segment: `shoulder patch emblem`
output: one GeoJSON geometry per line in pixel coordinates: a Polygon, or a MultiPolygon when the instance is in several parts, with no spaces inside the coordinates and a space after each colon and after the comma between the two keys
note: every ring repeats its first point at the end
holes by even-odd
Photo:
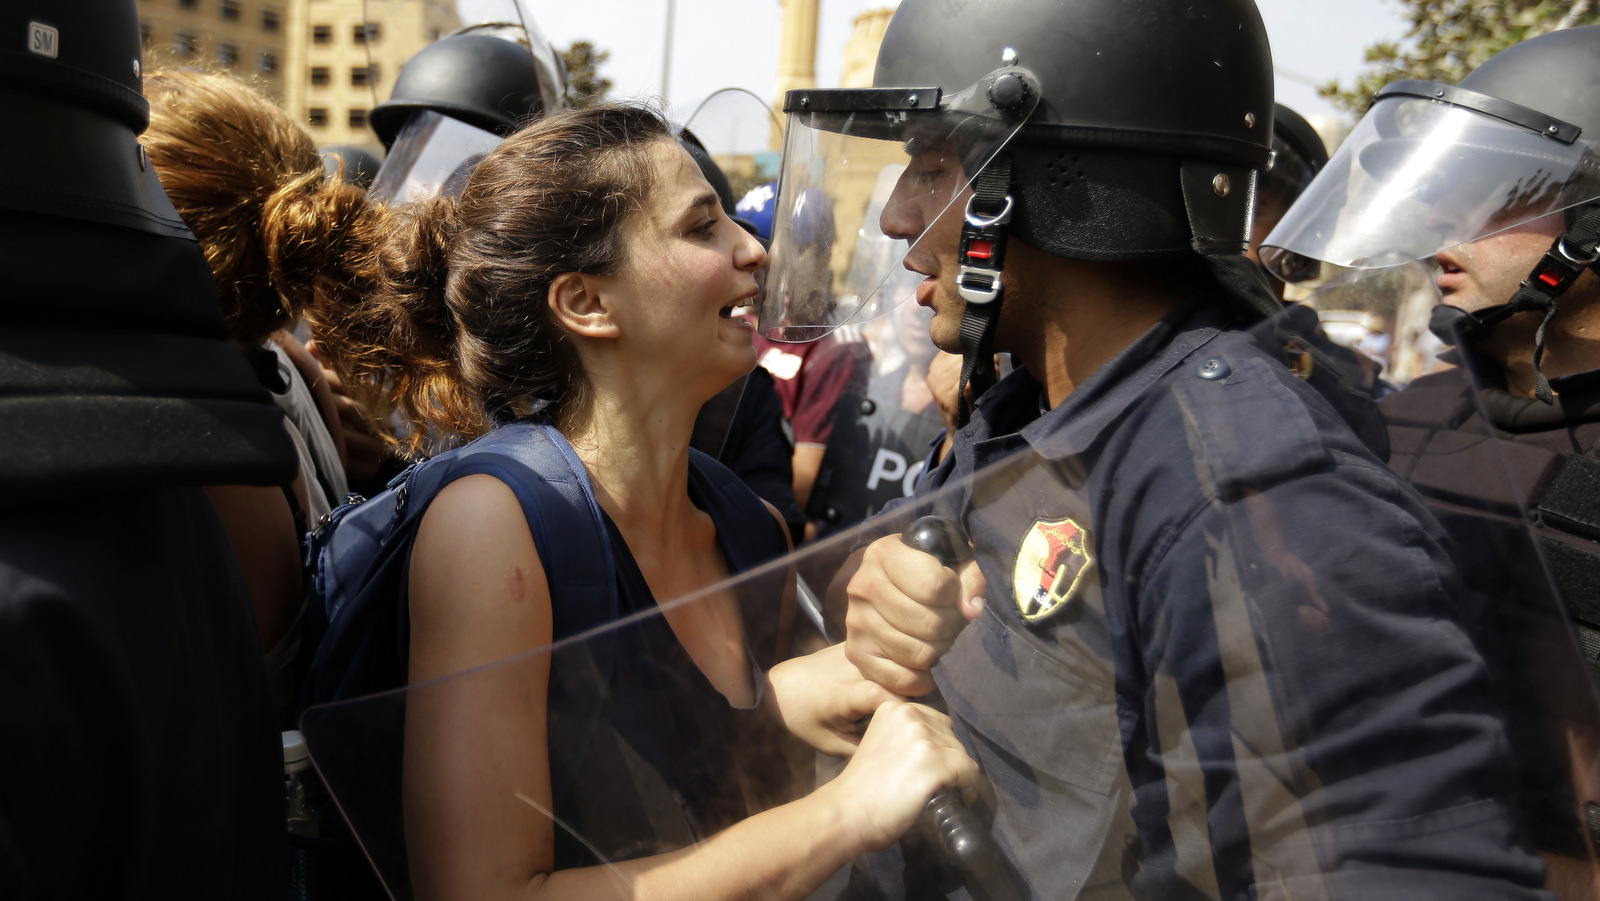
{"type": "Polygon", "coordinates": [[[1037,521],[1021,542],[1014,568],[1014,598],[1024,619],[1031,622],[1046,618],[1070,602],[1076,595],[1092,568],[1093,561],[1088,531],[1069,518],[1053,521],[1037,521]]]}

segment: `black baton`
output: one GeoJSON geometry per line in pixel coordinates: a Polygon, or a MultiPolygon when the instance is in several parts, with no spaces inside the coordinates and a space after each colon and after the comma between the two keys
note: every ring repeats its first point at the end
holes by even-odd
{"type": "MultiPolygon", "coordinates": [[[[1005,870],[1000,853],[987,831],[981,827],[956,790],[945,790],[931,798],[924,809],[924,822],[934,836],[944,859],[962,880],[975,901],[1010,901],[1018,896],[1005,870]]],[[[937,515],[928,515],[918,519],[900,535],[903,543],[936,558],[942,564],[953,569],[973,556],[956,523],[937,515]]]]}

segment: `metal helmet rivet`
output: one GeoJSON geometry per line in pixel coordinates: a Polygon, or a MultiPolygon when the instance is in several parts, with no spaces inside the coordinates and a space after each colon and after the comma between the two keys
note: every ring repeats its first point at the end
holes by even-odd
{"type": "Polygon", "coordinates": [[[135,78],[141,78],[141,64],[139,58],[132,59],[132,67],[135,78]]]}
{"type": "Polygon", "coordinates": [[[1003,65],[1010,66],[1017,65],[1018,57],[1017,51],[1012,47],[1008,46],[1003,48],[1001,57],[1003,65]]]}
{"type": "Polygon", "coordinates": [[[908,105],[915,107],[919,105],[919,95],[915,93],[911,93],[907,99],[908,105]]]}
{"type": "Polygon", "coordinates": [[[1013,111],[1023,106],[1030,93],[1029,85],[1022,77],[1014,73],[1005,73],[996,78],[989,88],[987,97],[995,108],[1006,111],[1013,111]]]}
{"type": "Polygon", "coordinates": [[[1256,115],[1252,112],[1247,112],[1244,117],[1247,128],[1253,128],[1256,123],[1256,115]]]}
{"type": "Polygon", "coordinates": [[[1225,173],[1219,173],[1213,180],[1212,185],[1215,193],[1220,197],[1227,197],[1231,189],[1231,181],[1225,173]]]}

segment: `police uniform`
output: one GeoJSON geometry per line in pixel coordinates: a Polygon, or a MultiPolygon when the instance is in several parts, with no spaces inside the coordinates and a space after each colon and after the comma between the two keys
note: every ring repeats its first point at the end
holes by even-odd
{"type": "Polygon", "coordinates": [[[1514,787],[1504,731],[1492,711],[1482,661],[1456,620],[1455,578],[1439,529],[1412,490],[1373,457],[1324,400],[1245,334],[1234,331],[1221,299],[1204,292],[1187,300],[1051,410],[1027,371],[1016,371],[983,396],[949,457],[918,486],[919,497],[947,486],[954,494],[934,500],[966,527],[988,586],[985,606],[932,671],[960,736],[983,770],[988,793],[980,809],[1006,857],[1036,897],[1475,897],[1538,897],[1543,873],[1510,812],[1514,787]]]}
{"type": "Polygon", "coordinates": [[[1573,794],[1566,735],[1571,727],[1594,734],[1597,727],[1590,681],[1600,670],[1600,370],[1550,380],[1559,394],[1554,405],[1512,395],[1503,386],[1503,374],[1491,363],[1471,354],[1463,362],[1477,371],[1476,378],[1464,367],[1424,377],[1380,405],[1389,422],[1393,467],[1419,490],[1453,541],[1461,570],[1471,588],[1476,635],[1494,671],[1496,690],[1509,715],[1522,786],[1523,815],[1539,848],[1586,859],[1590,852],[1573,794]]]}

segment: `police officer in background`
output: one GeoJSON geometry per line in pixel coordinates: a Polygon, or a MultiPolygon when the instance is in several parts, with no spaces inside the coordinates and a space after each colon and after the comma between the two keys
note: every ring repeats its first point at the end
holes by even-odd
{"type": "Polygon", "coordinates": [[[164,193],[136,137],[149,122],[140,82],[140,34],[133,0],[25,0],[0,9],[0,95],[11,130],[0,146],[0,562],[0,766],[9,776],[0,787],[0,896],[8,898],[284,898],[287,893],[282,752],[250,604],[227,536],[201,485],[287,483],[296,471],[296,455],[281,414],[226,334],[204,255],[164,193]]]}
{"type": "Polygon", "coordinates": [[[368,122],[386,148],[386,157],[372,183],[371,194],[391,204],[424,200],[440,194],[459,194],[473,166],[522,123],[566,106],[566,75],[558,56],[533,22],[519,21],[516,26],[494,26],[446,36],[421,49],[401,70],[389,99],[373,108],[368,122]]]}
{"type": "MultiPolygon", "coordinates": [[[[976,562],[950,569],[893,534],[870,543],[835,584],[848,586],[848,655],[866,675],[907,696],[938,690],[992,790],[973,811],[1031,897],[1539,897],[1543,872],[1511,813],[1514,779],[1480,659],[1455,618],[1455,578],[1440,531],[1417,496],[1364,446],[1328,400],[1286,368],[1270,318],[1279,308],[1246,250],[1256,174],[1268,161],[1273,106],[1271,61],[1262,21],[1250,0],[1019,0],[963,5],[904,0],[885,33],[871,90],[791,92],[783,193],[828,183],[830,162],[860,157],[847,138],[899,142],[911,159],[881,219],[884,232],[911,242],[903,264],[924,276],[915,299],[934,310],[930,333],[941,348],[961,351],[979,397],[951,452],[916,490],[969,537],[976,562]],[[1019,368],[983,392],[994,351],[1009,352],[1019,368]]],[[[762,327],[801,336],[826,327],[771,309],[762,327]]],[[[872,314],[870,302],[834,313],[833,323],[872,314]]],[[[778,234],[773,271],[786,251],[778,234]]]]}
{"type": "Polygon", "coordinates": [[[1421,491],[1453,538],[1480,617],[1479,639],[1495,668],[1495,683],[1512,718],[1512,737],[1522,778],[1524,818],[1550,868],[1550,883],[1563,897],[1592,897],[1599,880],[1592,863],[1600,820],[1596,720],[1587,671],[1600,674],[1600,429],[1600,280],[1592,271],[1600,229],[1600,26],[1544,34],[1502,51],[1455,85],[1405,81],[1387,87],[1326,172],[1265,242],[1268,265],[1292,267],[1324,259],[1348,266],[1387,250],[1435,260],[1443,305],[1435,309],[1433,329],[1460,367],[1418,379],[1382,403],[1392,439],[1391,465],[1421,491]],[[1562,598],[1578,637],[1579,657],[1553,594],[1562,598]]]}
{"type": "MultiPolygon", "coordinates": [[[[1273,162],[1271,169],[1260,176],[1247,256],[1259,262],[1259,247],[1263,239],[1270,233],[1329,160],[1326,145],[1311,124],[1291,108],[1278,102],[1274,111],[1272,140],[1273,162]]],[[[1270,282],[1278,299],[1283,299],[1285,282],[1297,282],[1317,278],[1321,269],[1314,260],[1301,260],[1297,266],[1285,271],[1283,277],[1269,271],[1270,282]]]]}

